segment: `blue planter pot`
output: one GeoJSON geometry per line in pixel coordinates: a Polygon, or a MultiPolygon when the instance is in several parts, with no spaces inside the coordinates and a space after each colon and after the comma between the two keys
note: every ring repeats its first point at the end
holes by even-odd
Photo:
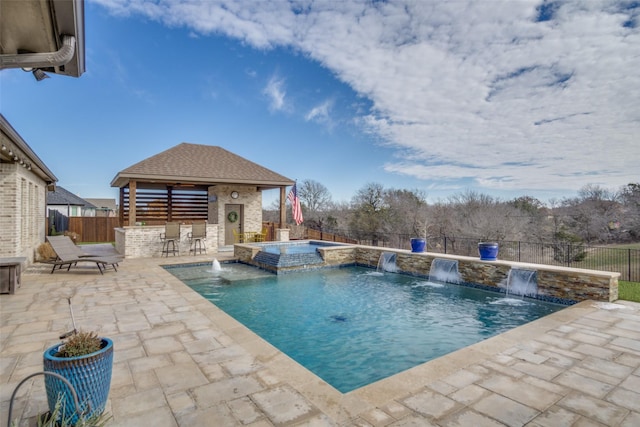
{"type": "Polygon", "coordinates": [[[425,252],[424,251],[426,246],[426,239],[420,238],[412,238],[411,240],[411,244],[412,252],[417,253],[425,252]]]}
{"type": "Polygon", "coordinates": [[[497,260],[497,257],[499,248],[498,243],[492,242],[482,242],[478,244],[478,249],[481,260],[488,261],[493,261],[497,260]]]}
{"type": "Polygon", "coordinates": [[[107,338],[102,338],[102,348],[96,352],[87,355],[75,357],[55,357],[61,343],[47,349],[44,354],[44,371],[49,372],[54,372],[66,378],[75,389],[81,407],[76,409],[71,390],[59,379],[49,375],[45,375],[45,386],[50,413],[53,412],[59,396],[63,396],[65,412],[65,419],[71,417],[71,424],[76,424],[80,415],[85,411],[84,417],[87,418],[94,415],[99,415],[104,411],[109,393],[112,373],[113,357],[113,342],[107,338]]]}

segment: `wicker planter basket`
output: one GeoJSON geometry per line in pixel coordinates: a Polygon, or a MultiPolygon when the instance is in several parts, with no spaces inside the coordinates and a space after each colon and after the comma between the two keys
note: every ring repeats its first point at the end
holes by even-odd
{"type": "Polygon", "coordinates": [[[102,414],[105,408],[110,388],[113,360],[113,342],[107,338],[102,338],[102,348],[95,352],[84,356],[72,357],[55,357],[61,343],[47,349],[44,354],[44,371],[53,372],[61,375],[71,383],[76,391],[81,408],[75,408],[71,390],[60,380],[51,376],[45,376],[45,385],[50,413],[53,412],[59,395],[63,395],[65,400],[65,418],[73,414],[72,424],[76,423],[80,415],[84,414],[85,418],[102,414]]]}

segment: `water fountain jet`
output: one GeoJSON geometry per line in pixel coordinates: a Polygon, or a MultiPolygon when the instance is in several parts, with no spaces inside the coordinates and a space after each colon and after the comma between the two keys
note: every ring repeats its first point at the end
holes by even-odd
{"type": "Polygon", "coordinates": [[[461,279],[458,270],[458,260],[452,260],[439,258],[435,258],[432,262],[430,268],[429,275],[429,279],[435,280],[443,282],[456,283],[460,283],[461,279]]]}
{"type": "Polygon", "coordinates": [[[377,273],[388,272],[397,272],[396,259],[397,255],[396,253],[382,252],[379,258],[377,268],[377,273]]]}
{"type": "Polygon", "coordinates": [[[525,297],[535,297],[537,294],[537,276],[536,271],[516,268],[511,268],[507,276],[506,291],[506,298],[508,298],[510,294],[525,297]]]}

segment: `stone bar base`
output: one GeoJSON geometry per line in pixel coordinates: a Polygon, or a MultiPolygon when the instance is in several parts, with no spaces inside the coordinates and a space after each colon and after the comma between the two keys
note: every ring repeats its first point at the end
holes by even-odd
{"type": "MultiPolygon", "coordinates": [[[[160,257],[162,253],[163,242],[161,236],[165,230],[165,226],[129,226],[115,229],[116,241],[116,248],[117,252],[127,258],[143,258],[160,257]]],[[[206,247],[207,253],[218,253],[218,224],[207,224],[207,237],[203,242],[206,247]]],[[[181,256],[188,256],[191,243],[188,236],[192,229],[191,224],[182,224],[180,231],[179,251],[181,256]]]]}

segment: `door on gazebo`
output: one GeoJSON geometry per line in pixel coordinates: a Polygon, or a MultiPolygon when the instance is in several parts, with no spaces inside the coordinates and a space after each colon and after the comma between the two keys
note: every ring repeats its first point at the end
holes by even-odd
{"type": "Polygon", "coordinates": [[[225,204],[225,245],[233,245],[235,242],[234,232],[238,234],[238,235],[242,235],[243,231],[243,205],[239,204],[225,204]]]}

